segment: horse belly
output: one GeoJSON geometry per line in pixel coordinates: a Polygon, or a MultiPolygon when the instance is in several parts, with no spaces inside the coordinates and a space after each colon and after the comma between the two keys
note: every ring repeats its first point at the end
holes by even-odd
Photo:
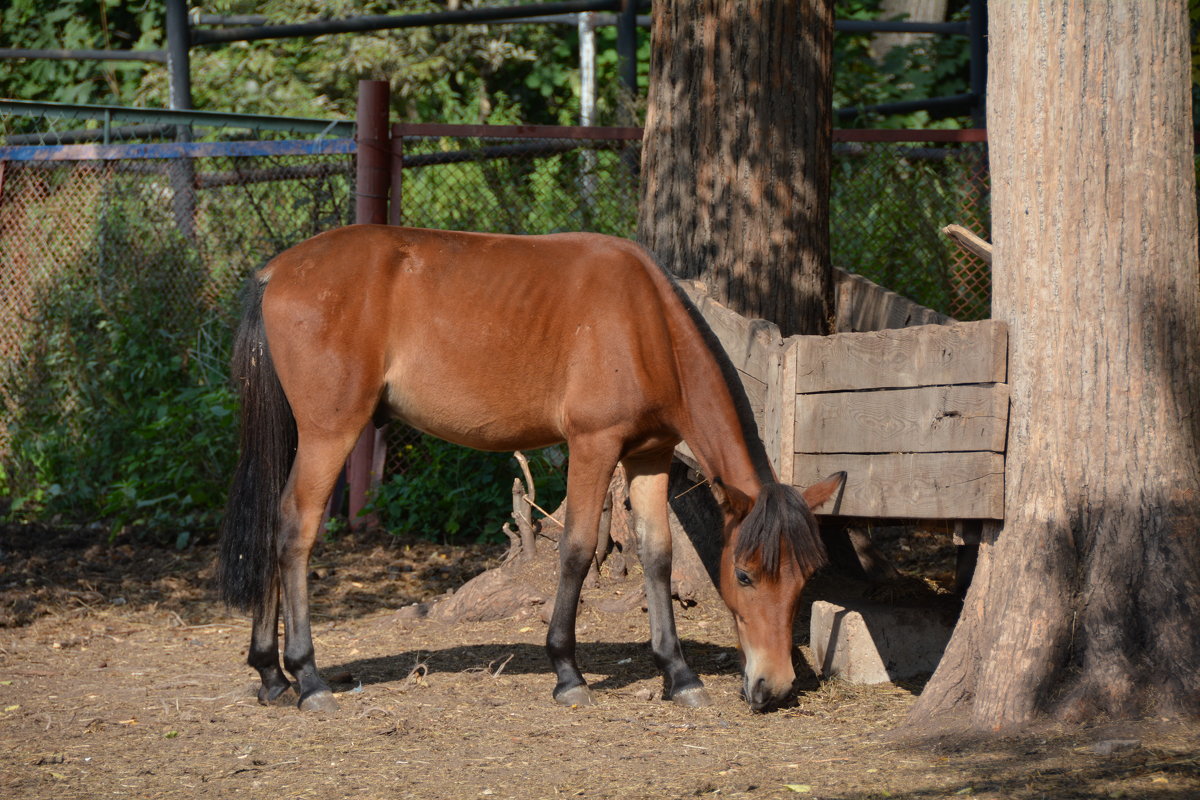
{"type": "MultiPolygon", "coordinates": [[[[505,377],[489,367],[488,359],[478,359],[473,369],[452,366],[426,350],[419,358],[399,360],[389,368],[383,401],[390,415],[422,431],[454,443],[483,450],[504,451],[548,446],[565,440],[551,387],[531,385],[515,376],[505,377]]],[[[461,361],[461,354],[448,354],[448,360],[461,361]]]]}

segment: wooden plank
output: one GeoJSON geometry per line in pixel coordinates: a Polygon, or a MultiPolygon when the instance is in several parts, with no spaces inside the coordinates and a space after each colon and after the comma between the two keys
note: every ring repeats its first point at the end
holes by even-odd
{"type": "Polygon", "coordinates": [[[760,436],[764,436],[764,414],[767,389],[767,384],[739,370],[739,376],[751,407],[760,436]]]}
{"type": "Polygon", "coordinates": [[[754,377],[762,383],[766,384],[771,355],[780,346],[782,339],[777,326],[765,320],[745,318],[707,295],[704,285],[695,281],[678,281],[679,285],[692,300],[709,326],[720,342],[735,368],[754,377]]]}
{"type": "Polygon", "coordinates": [[[794,377],[795,351],[793,346],[783,346],[776,349],[769,362],[762,427],[764,443],[779,480],[785,483],[790,483],[792,465],[795,413],[795,392],[794,377]]]}
{"type": "Polygon", "coordinates": [[[797,343],[797,371],[796,390],[800,393],[972,383],[1004,383],[1006,379],[1007,327],[1002,321],[986,320],[978,322],[933,325],[860,333],[792,337],[797,343]]]}
{"type": "Polygon", "coordinates": [[[700,306],[701,313],[721,343],[734,366],[740,371],[747,373],[766,384],[771,353],[782,339],[775,325],[764,320],[748,320],[710,298],[704,298],[700,306]]]}
{"type": "Polygon", "coordinates": [[[833,516],[923,519],[1002,519],[1004,500],[1004,455],[999,453],[975,452],[971,453],[914,453],[873,455],[851,454],[812,455],[796,453],[792,485],[805,487],[841,470],[847,471],[847,482],[840,501],[833,508],[825,507],[821,512],[833,516]]]}
{"type": "Polygon", "coordinates": [[[942,227],[941,232],[949,238],[965,252],[979,258],[990,266],[992,261],[993,246],[970,230],[960,225],[953,224],[942,227]]]}
{"type": "Polygon", "coordinates": [[[835,268],[835,328],[838,333],[871,331],[934,324],[944,325],[956,321],[949,317],[919,304],[872,282],[864,277],[835,268]]]}
{"type": "Polygon", "coordinates": [[[795,402],[794,448],[796,452],[817,453],[886,453],[984,451],[1004,452],[1006,438],[1009,392],[1007,383],[981,385],[933,386],[895,390],[825,393],[796,395],[795,402]]]}

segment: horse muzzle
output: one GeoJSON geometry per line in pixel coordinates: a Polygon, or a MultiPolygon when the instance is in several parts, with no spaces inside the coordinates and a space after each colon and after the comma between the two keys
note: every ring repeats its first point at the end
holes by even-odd
{"type": "Polygon", "coordinates": [[[754,712],[761,713],[773,710],[789,702],[794,696],[791,682],[786,683],[786,688],[781,689],[770,684],[763,678],[751,679],[748,675],[743,682],[743,696],[754,712]]]}

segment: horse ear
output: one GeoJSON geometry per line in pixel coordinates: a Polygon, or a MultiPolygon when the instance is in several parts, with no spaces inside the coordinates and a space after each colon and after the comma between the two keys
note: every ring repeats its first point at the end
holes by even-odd
{"type": "Polygon", "coordinates": [[[710,487],[715,498],[722,509],[728,515],[739,517],[745,516],[751,505],[749,497],[735,488],[726,486],[718,477],[710,481],[710,487]]]}
{"type": "Polygon", "coordinates": [[[841,471],[803,490],[802,494],[811,509],[816,509],[828,500],[843,487],[847,475],[846,471],[841,471]]]}

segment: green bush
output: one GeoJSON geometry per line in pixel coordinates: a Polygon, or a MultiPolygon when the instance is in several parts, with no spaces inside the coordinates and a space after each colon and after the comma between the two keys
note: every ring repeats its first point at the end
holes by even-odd
{"type": "MultiPolygon", "coordinates": [[[[402,466],[372,493],[364,513],[379,515],[385,526],[394,533],[407,533],[443,540],[505,541],[500,527],[511,518],[511,482],[522,474],[518,463],[511,453],[481,452],[449,443],[423,434],[415,443],[405,445],[401,457],[402,466]]],[[[557,447],[526,454],[536,486],[539,505],[552,511],[565,496],[565,467],[557,447]]]]}
{"type": "Polygon", "coordinates": [[[180,243],[169,236],[155,243],[128,227],[109,226],[93,248],[41,290],[21,356],[10,363],[6,374],[8,446],[0,476],[0,493],[8,496],[11,517],[22,519],[58,517],[68,522],[109,521],[117,527],[152,525],[171,538],[180,530],[215,526],[236,454],[235,396],[227,384],[228,322],[224,315],[167,290],[178,285],[179,271],[194,268],[180,243]]]}

